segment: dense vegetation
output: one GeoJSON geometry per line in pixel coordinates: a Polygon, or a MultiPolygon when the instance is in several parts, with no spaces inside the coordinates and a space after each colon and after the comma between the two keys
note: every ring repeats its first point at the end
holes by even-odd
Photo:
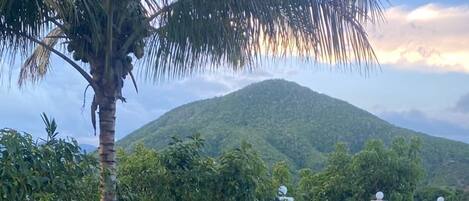
{"type": "Polygon", "coordinates": [[[290,189],[288,194],[295,197],[298,201],[325,200],[339,201],[371,200],[377,191],[385,191],[389,200],[400,201],[424,200],[433,200],[440,196],[446,196],[448,200],[463,201],[463,192],[458,192],[437,188],[427,188],[417,191],[417,185],[423,174],[420,156],[421,141],[416,138],[407,141],[403,138],[396,138],[389,148],[385,148],[383,142],[378,140],[370,140],[364,149],[355,154],[351,154],[345,144],[337,144],[335,151],[331,153],[324,171],[316,172],[310,169],[301,169],[299,177],[295,178],[295,173],[285,161],[279,161],[268,171],[264,163],[250,145],[242,143],[240,147],[224,152],[220,157],[214,158],[202,155],[203,141],[198,137],[192,137],[188,142],[177,139],[166,149],[160,152],[146,148],[140,144],[130,154],[122,150],[118,154],[121,164],[119,170],[120,185],[123,189],[121,196],[128,200],[154,200],[199,200],[203,201],[218,200],[228,201],[245,200],[275,200],[276,188],[284,184],[290,189]]]}
{"type": "Polygon", "coordinates": [[[422,175],[422,169],[418,152],[419,152],[420,143],[417,139],[413,139],[407,144],[403,138],[398,138],[393,141],[392,145],[389,149],[385,149],[384,145],[381,141],[373,140],[368,142],[363,150],[354,155],[351,155],[344,144],[338,144],[335,151],[330,155],[327,166],[324,171],[317,174],[312,174],[310,170],[302,170],[300,180],[301,197],[305,200],[371,200],[374,193],[378,191],[383,191],[387,193],[387,200],[412,200],[419,180],[422,175]]]}
{"type": "Polygon", "coordinates": [[[124,84],[130,78],[137,92],[134,63],[143,63],[138,70],[146,79],[156,81],[180,78],[197,72],[212,71],[222,68],[237,71],[259,67],[264,56],[285,58],[291,55],[309,61],[334,64],[334,67],[358,69],[374,67],[378,62],[366,32],[365,25],[373,24],[382,19],[383,2],[376,0],[345,1],[339,0],[323,1],[311,0],[150,0],[0,0],[0,53],[2,61],[9,60],[12,64],[17,61],[18,56],[25,60],[20,69],[19,86],[24,85],[26,81],[37,82],[50,72],[50,60],[53,54],[75,69],[92,89],[94,94],[90,109],[94,129],[99,128],[100,187],[101,201],[117,201],[117,194],[115,140],[117,101],[127,102],[123,92],[124,84]]]}
{"type": "MultiPolygon", "coordinates": [[[[204,140],[197,135],[187,140],[173,138],[168,148],[162,151],[146,148],[139,143],[132,152],[127,152],[122,149],[118,150],[118,199],[124,201],[180,201],[184,200],[199,201],[236,201],[240,200],[253,201],[275,201],[276,189],[281,185],[286,185],[289,189],[288,195],[295,197],[299,201],[343,200],[348,201],[373,199],[373,194],[380,190],[385,192],[388,199],[395,201],[421,201],[434,200],[439,196],[445,196],[447,201],[463,201],[469,198],[463,192],[452,189],[434,188],[417,189],[417,184],[422,175],[422,169],[420,157],[420,141],[415,138],[408,140],[397,137],[389,148],[385,148],[383,142],[378,140],[368,141],[364,149],[355,154],[350,153],[346,145],[342,143],[337,144],[335,151],[330,153],[324,171],[316,172],[310,169],[301,169],[297,178],[295,173],[285,161],[276,162],[270,170],[251,145],[243,142],[240,147],[228,150],[218,157],[214,158],[203,154],[204,140]]],[[[33,142],[31,136],[9,129],[0,130],[0,171],[1,175],[0,186],[0,200],[79,201],[99,200],[98,186],[97,158],[81,153],[75,141],[58,139],[55,126],[49,127],[51,132],[48,139],[41,143],[33,142]]]]}
{"type": "Polygon", "coordinates": [[[272,185],[268,176],[268,171],[264,163],[250,145],[244,143],[240,147],[226,152],[218,158],[213,158],[202,156],[200,151],[203,146],[203,140],[194,136],[190,141],[182,141],[176,138],[166,151],[159,152],[139,146],[131,153],[126,153],[122,150],[118,153],[119,165],[118,172],[121,200],[176,201],[182,200],[201,201],[216,201],[220,200],[227,201],[250,200],[274,200],[276,191],[272,185]]]}
{"type": "Polygon", "coordinates": [[[66,140],[57,138],[56,126],[55,121],[50,121],[46,116],[42,116],[46,124],[47,138],[35,142],[30,134],[20,133],[11,129],[4,129],[0,130],[0,200],[11,201],[41,201],[70,200],[81,201],[98,200],[98,181],[95,175],[97,171],[97,159],[91,156],[81,153],[78,145],[74,139],[66,140]]]}
{"type": "Polygon", "coordinates": [[[463,188],[469,186],[469,145],[462,143],[434,137],[397,127],[382,120],[367,112],[342,101],[315,92],[291,82],[280,80],[270,80],[250,85],[243,89],[224,96],[196,102],[181,106],[167,113],[158,119],[137,130],[118,142],[120,146],[130,151],[137,143],[160,150],[165,148],[173,136],[185,137],[197,133],[201,133],[206,142],[203,152],[210,156],[215,157],[232,148],[239,147],[242,141],[252,144],[269,166],[273,165],[276,161],[286,161],[294,171],[304,168],[311,168],[316,171],[321,170],[325,167],[328,154],[333,151],[336,143],[341,141],[346,143],[350,149],[351,153],[356,153],[366,147],[366,141],[373,139],[381,139],[386,146],[391,146],[392,139],[399,136],[409,139],[413,137],[418,137],[422,139],[422,161],[425,171],[420,186],[446,186],[463,188]]]}
{"type": "MultiPolygon", "coordinates": [[[[117,154],[119,163],[117,167],[118,199],[125,201],[178,201],[182,200],[207,201],[230,201],[245,200],[274,201],[279,185],[286,185],[289,189],[289,195],[300,201],[343,200],[347,201],[370,200],[376,191],[384,191],[387,199],[395,201],[420,201],[435,200],[439,196],[444,196],[447,201],[469,201],[469,194],[456,187],[467,186],[467,155],[467,145],[433,137],[394,127],[364,111],[355,108],[345,103],[283,81],[268,81],[223,97],[195,103],[196,107],[188,105],[167,114],[153,124],[148,125],[142,129],[152,129],[155,124],[169,134],[177,136],[179,132],[189,136],[189,140],[179,137],[171,137],[163,149],[154,149],[143,141],[128,144],[127,149],[120,149],[117,154]],[[218,110],[221,120],[202,115],[197,110],[204,110],[213,115],[218,113],[209,109],[229,106],[238,107],[237,98],[253,103],[264,101],[256,105],[260,110],[246,110],[246,119],[242,119],[244,111],[218,110]],[[197,127],[186,127],[195,121],[213,129],[199,135],[187,135],[191,131],[198,130],[197,127]],[[276,89],[295,97],[295,104],[288,98],[265,99],[259,100],[257,96],[273,96],[279,93],[276,89]],[[327,134],[317,135],[317,131],[311,130],[310,135],[301,135],[301,129],[310,129],[310,125],[327,134]],[[313,120],[311,124],[301,126],[301,118],[313,120]],[[344,136],[336,133],[347,127],[353,132],[343,130],[344,136]],[[339,123],[325,121],[334,116],[339,123]],[[334,143],[335,149],[326,147],[327,143],[334,143]],[[278,133],[280,128],[291,132],[278,133]],[[308,103],[302,96],[306,96],[312,103],[308,103]],[[178,121],[178,127],[169,126],[178,121]],[[260,124],[257,128],[250,120],[260,124]],[[358,129],[363,135],[354,134],[358,129]],[[229,124],[234,126],[215,128],[229,124]],[[369,130],[359,128],[367,125],[369,130]],[[172,116],[180,117],[177,121],[172,116]],[[267,130],[270,136],[262,131],[267,130]],[[288,103],[288,107],[280,107],[288,103]],[[258,116],[258,112],[266,118],[258,116]]],[[[43,201],[72,201],[99,200],[98,184],[99,180],[97,157],[82,152],[74,139],[58,139],[57,124],[43,115],[47,135],[46,139],[34,140],[31,135],[11,129],[0,129],[0,200],[43,201]]],[[[150,137],[159,137],[147,132],[142,139],[154,144],[150,137]]],[[[136,132],[130,139],[141,136],[136,132]]]]}

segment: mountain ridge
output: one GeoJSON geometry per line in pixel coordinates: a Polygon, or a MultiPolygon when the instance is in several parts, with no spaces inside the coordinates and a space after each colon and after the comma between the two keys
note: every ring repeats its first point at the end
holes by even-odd
{"type": "Polygon", "coordinates": [[[463,171],[469,169],[469,145],[464,143],[431,136],[395,126],[362,109],[356,107],[344,101],[316,92],[292,82],[277,79],[259,82],[249,85],[242,89],[223,96],[197,101],[180,106],[170,111],[120,140],[117,145],[128,149],[139,143],[158,149],[163,149],[170,141],[172,136],[182,137],[200,133],[206,141],[206,153],[210,155],[218,155],[225,150],[238,146],[241,141],[252,143],[270,165],[276,161],[284,160],[288,162],[296,169],[307,167],[318,169],[322,168],[329,152],[333,151],[336,142],[344,142],[348,144],[352,152],[360,150],[368,139],[380,139],[387,143],[397,136],[411,137],[416,136],[423,139],[423,145],[422,152],[424,165],[427,172],[427,178],[425,182],[432,185],[443,185],[463,187],[469,186],[469,173],[463,171]]]}

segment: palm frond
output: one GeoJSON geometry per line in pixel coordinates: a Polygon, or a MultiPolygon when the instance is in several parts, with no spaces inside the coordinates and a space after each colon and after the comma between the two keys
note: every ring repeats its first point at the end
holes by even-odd
{"type": "Polygon", "coordinates": [[[60,21],[59,27],[63,30],[69,41],[74,43],[75,48],[71,48],[76,52],[79,52],[81,58],[84,56],[85,52],[90,52],[90,54],[96,54],[105,44],[106,31],[105,26],[106,13],[102,1],[90,0],[45,0],[55,15],[60,21]]]}
{"type": "Polygon", "coordinates": [[[48,15],[49,11],[43,0],[0,0],[0,53],[10,53],[10,55],[14,55],[17,51],[26,52],[32,49],[34,45],[31,41],[18,37],[17,33],[20,32],[35,37],[41,35],[45,30],[49,29],[46,19],[48,15]]]}
{"type": "Polygon", "coordinates": [[[339,67],[349,67],[353,64],[367,68],[377,63],[375,55],[364,28],[364,24],[369,22],[374,23],[381,18],[382,4],[380,0],[226,0],[222,1],[210,0],[190,0],[162,1],[152,0],[166,6],[161,8],[162,12],[152,22],[155,28],[153,34],[146,42],[148,54],[145,61],[145,74],[149,77],[156,79],[173,78],[208,69],[216,69],[221,66],[228,65],[234,70],[256,67],[259,61],[265,56],[284,57],[293,56],[315,61],[333,64],[339,67]]]}
{"type": "Polygon", "coordinates": [[[60,28],[70,40],[79,41],[83,41],[87,43],[92,52],[97,52],[104,40],[103,37],[102,19],[105,18],[102,6],[100,1],[92,0],[0,0],[0,53],[6,53],[15,56],[19,50],[22,56],[28,56],[37,44],[30,40],[23,37],[25,35],[37,39],[43,38],[47,33],[55,27],[60,28]]]}
{"type": "MultiPolygon", "coordinates": [[[[27,58],[21,69],[19,78],[18,83],[20,87],[24,85],[25,81],[29,80],[33,83],[44,77],[48,70],[50,61],[51,51],[43,46],[39,44],[29,58],[27,58]]],[[[50,47],[54,47],[56,45],[63,35],[63,31],[59,28],[55,28],[46,36],[42,43],[50,47]]]]}

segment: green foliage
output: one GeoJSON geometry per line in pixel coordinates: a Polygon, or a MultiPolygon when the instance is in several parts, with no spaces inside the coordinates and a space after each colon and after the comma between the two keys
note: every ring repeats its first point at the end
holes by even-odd
{"type": "MultiPolygon", "coordinates": [[[[422,174],[420,155],[421,141],[416,138],[409,139],[397,138],[388,146],[378,140],[369,140],[363,150],[351,154],[345,143],[337,143],[335,151],[329,154],[325,169],[316,173],[309,169],[301,169],[296,183],[287,162],[281,161],[274,164],[269,174],[267,166],[257,153],[252,145],[242,141],[240,147],[229,149],[216,158],[210,157],[203,153],[205,142],[198,134],[185,140],[174,137],[168,147],[160,151],[146,148],[141,144],[135,146],[133,151],[129,153],[122,149],[118,150],[118,200],[129,201],[178,201],[182,200],[201,201],[274,201],[276,190],[280,185],[286,185],[289,190],[288,196],[293,196],[300,201],[344,200],[345,201],[370,200],[375,192],[380,190],[385,192],[388,200],[399,201],[422,201],[433,200],[438,196],[443,196],[450,201],[466,201],[469,195],[460,190],[427,187],[416,190],[422,174]]],[[[76,142],[58,139],[56,130],[57,126],[54,120],[49,120],[44,114],[43,119],[47,127],[48,138],[41,143],[34,143],[30,135],[19,133],[13,130],[0,130],[0,174],[3,178],[0,182],[0,200],[75,201],[99,200],[97,189],[99,176],[96,172],[96,159],[90,156],[81,154],[76,142]]]]}
{"type": "Polygon", "coordinates": [[[282,185],[287,187],[289,196],[295,196],[295,186],[292,179],[292,174],[288,164],[286,161],[282,161],[275,163],[272,167],[272,178],[273,186],[277,188],[281,186],[282,185]]]}
{"type": "Polygon", "coordinates": [[[234,149],[223,154],[220,159],[220,176],[218,181],[219,189],[217,189],[221,192],[221,200],[231,201],[244,200],[264,200],[269,198],[269,195],[275,195],[267,192],[262,191],[267,188],[259,186],[269,185],[270,181],[267,180],[267,169],[264,164],[264,163],[254,151],[249,144],[243,142],[240,148],[234,149]]]}
{"type": "Polygon", "coordinates": [[[387,192],[389,200],[403,201],[408,200],[412,200],[413,194],[423,173],[420,161],[417,154],[419,151],[419,143],[417,139],[412,139],[410,143],[406,144],[403,138],[396,138],[389,149],[385,149],[384,144],[380,141],[370,141],[366,146],[364,150],[359,153],[353,158],[352,169],[356,181],[355,185],[359,190],[354,192],[355,199],[370,199],[371,195],[379,191],[387,192]]]}
{"type": "Polygon", "coordinates": [[[43,117],[45,123],[48,139],[38,142],[34,142],[30,134],[20,133],[14,130],[8,129],[0,129],[0,200],[29,200],[52,201],[83,200],[97,199],[97,180],[95,176],[97,163],[95,158],[81,153],[78,145],[75,140],[66,140],[57,138],[56,125],[54,120],[50,121],[44,114],[43,117]]]}
{"type": "Polygon", "coordinates": [[[277,184],[276,186],[291,184],[292,180],[291,179],[291,173],[288,166],[287,162],[283,161],[282,161],[274,164],[272,168],[272,174],[274,183],[277,184]]]}
{"type": "Polygon", "coordinates": [[[381,141],[373,140],[369,141],[364,149],[354,155],[350,155],[344,144],[338,144],[335,151],[330,156],[326,169],[322,172],[313,175],[309,170],[304,170],[300,173],[299,190],[300,200],[369,200],[373,199],[373,195],[378,191],[386,192],[387,200],[400,201],[408,201],[413,200],[413,196],[418,182],[421,177],[422,170],[419,157],[416,153],[419,153],[418,140],[415,139],[408,143],[406,143],[403,138],[398,138],[393,141],[393,146],[387,149],[381,141]]]}
{"type": "Polygon", "coordinates": [[[217,159],[200,155],[203,144],[203,140],[195,136],[186,142],[175,138],[169,147],[159,153],[151,149],[144,148],[141,144],[137,146],[132,153],[127,153],[121,149],[118,153],[119,164],[118,171],[120,200],[165,201],[193,200],[198,201],[212,201],[222,200],[226,201],[247,200],[272,200],[274,192],[267,174],[267,170],[263,162],[248,144],[244,144],[240,147],[227,152],[217,159]]]}
{"type": "Polygon", "coordinates": [[[416,191],[415,196],[415,201],[430,201],[437,200],[437,198],[441,196],[445,198],[445,201],[465,201],[469,200],[469,192],[465,192],[461,190],[454,189],[448,188],[426,187],[416,191]]]}
{"type": "Polygon", "coordinates": [[[354,179],[351,173],[352,156],[348,152],[345,144],[338,144],[336,147],[336,151],[330,154],[327,167],[324,171],[314,175],[310,170],[302,170],[300,174],[299,189],[300,200],[349,200],[353,195],[354,183],[353,185],[354,179]]]}
{"type": "Polygon", "coordinates": [[[156,120],[142,127],[119,141],[118,145],[129,151],[135,144],[142,143],[146,146],[158,149],[164,149],[171,140],[170,136],[176,136],[183,137],[198,133],[206,140],[206,145],[203,149],[204,153],[213,157],[221,155],[225,151],[240,146],[242,141],[247,141],[260,153],[262,158],[270,166],[279,161],[285,161],[293,171],[305,168],[310,168],[316,171],[323,169],[329,153],[333,151],[335,144],[339,141],[346,142],[352,154],[362,150],[369,139],[381,139],[386,146],[391,146],[392,139],[401,136],[409,140],[413,137],[421,138],[421,152],[422,162],[426,173],[422,181],[422,185],[450,186],[462,188],[469,185],[469,146],[464,143],[438,138],[396,127],[370,114],[343,101],[320,94],[291,82],[280,80],[269,80],[247,86],[243,89],[224,96],[196,102],[181,106],[167,113],[156,120]]]}
{"type": "Polygon", "coordinates": [[[217,158],[213,158],[200,154],[205,142],[197,136],[193,136],[190,140],[184,141],[177,138],[165,149],[159,152],[146,148],[141,145],[136,146],[132,153],[127,153],[123,150],[118,151],[120,163],[118,171],[121,200],[185,200],[216,201],[259,200],[270,201],[274,200],[276,189],[283,184],[289,188],[288,196],[293,196],[300,201],[342,200],[346,201],[371,200],[377,191],[384,191],[388,200],[401,201],[413,201],[415,196],[416,201],[425,200],[436,194],[443,195],[453,200],[457,197],[460,201],[462,192],[432,192],[428,190],[416,192],[417,185],[422,175],[422,170],[420,156],[420,141],[416,138],[409,140],[402,138],[396,138],[389,147],[380,140],[369,140],[364,149],[354,154],[350,153],[346,145],[342,143],[336,144],[336,150],[330,154],[325,170],[315,173],[309,169],[304,169],[299,172],[299,180],[294,183],[287,163],[283,161],[275,163],[269,175],[265,164],[249,144],[243,142],[239,148],[230,149],[217,158]]]}
{"type": "Polygon", "coordinates": [[[299,180],[297,189],[298,189],[297,195],[297,199],[301,201],[309,201],[313,200],[315,196],[314,193],[314,189],[316,184],[314,172],[310,169],[306,168],[307,169],[302,169],[299,171],[299,175],[300,179],[299,180]]]}
{"type": "Polygon", "coordinates": [[[118,186],[119,197],[123,200],[140,200],[144,201],[155,200],[165,191],[157,192],[150,189],[162,189],[164,188],[163,184],[165,180],[164,176],[166,172],[157,153],[142,146],[137,146],[132,154],[127,154],[122,150],[118,150],[117,154],[119,163],[118,169],[117,169],[119,181],[118,186]]]}

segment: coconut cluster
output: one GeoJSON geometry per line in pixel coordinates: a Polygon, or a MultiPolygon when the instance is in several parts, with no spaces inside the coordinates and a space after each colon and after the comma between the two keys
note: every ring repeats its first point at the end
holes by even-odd
{"type": "MultiPolygon", "coordinates": [[[[112,67],[123,76],[129,73],[133,68],[131,55],[133,54],[136,59],[141,59],[144,55],[145,44],[144,39],[149,35],[150,25],[146,20],[145,11],[139,0],[122,0],[117,4],[113,5],[113,34],[112,67]],[[124,50],[124,44],[127,44],[124,50]],[[128,41],[130,39],[133,41],[128,41]]],[[[69,40],[67,43],[67,51],[72,54],[74,60],[88,63],[92,60],[103,60],[105,56],[108,38],[106,29],[107,21],[107,16],[104,9],[95,8],[92,15],[86,14],[87,10],[80,11],[83,15],[77,15],[78,18],[68,23],[64,23],[69,40]]],[[[84,6],[77,2],[77,8],[84,6]]]]}

